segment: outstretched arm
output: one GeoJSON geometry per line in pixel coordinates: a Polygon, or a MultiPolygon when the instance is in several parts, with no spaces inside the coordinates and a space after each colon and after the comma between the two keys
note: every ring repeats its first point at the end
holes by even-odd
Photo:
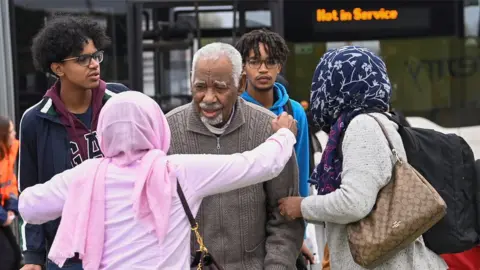
{"type": "Polygon", "coordinates": [[[188,190],[197,196],[204,197],[237,189],[272,179],[279,175],[285,165],[292,155],[293,151],[293,146],[296,142],[295,135],[288,129],[282,128],[263,143],[251,151],[230,155],[175,155],[169,156],[169,161],[174,164],[182,168],[186,180],[192,188],[188,190]]]}
{"type": "Polygon", "coordinates": [[[82,177],[83,173],[82,169],[85,162],[73,168],[56,175],[50,180],[45,183],[36,185],[23,190],[19,198],[19,211],[24,221],[30,224],[41,224],[60,217],[68,194],[69,185],[74,181],[82,177]]]}

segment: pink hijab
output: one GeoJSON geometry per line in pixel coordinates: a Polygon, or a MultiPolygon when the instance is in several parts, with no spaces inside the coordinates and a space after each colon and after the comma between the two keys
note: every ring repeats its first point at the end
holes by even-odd
{"type": "Polygon", "coordinates": [[[79,254],[85,270],[98,269],[102,258],[104,239],[105,205],[105,179],[108,166],[111,163],[121,167],[126,167],[135,162],[140,162],[140,166],[135,167],[137,177],[132,194],[133,205],[136,219],[149,227],[150,231],[154,231],[161,244],[167,232],[171,202],[176,187],[175,176],[170,174],[167,165],[166,154],[169,148],[171,135],[167,121],[158,104],[151,98],[139,92],[129,91],[115,95],[109,100],[103,108],[100,114],[97,130],[97,134],[101,150],[106,158],[88,160],[79,165],[85,173],[77,177],[69,187],[69,192],[63,209],[61,222],[48,257],[58,265],[62,267],[66,259],[73,257],[75,253],[79,254]]]}

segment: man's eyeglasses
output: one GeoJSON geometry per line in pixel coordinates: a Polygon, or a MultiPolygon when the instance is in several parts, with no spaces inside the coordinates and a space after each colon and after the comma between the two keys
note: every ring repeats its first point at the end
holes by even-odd
{"type": "Polygon", "coordinates": [[[255,59],[248,59],[247,62],[248,67],[254,69],[259,69],[262,65],[264,63],[267,69],[272,69],[277,67],[279,62],[273,59],[267,59],[263,60],[255,59]]]}
{"type": "Polygon", "coordinates": [[[91,60],[93,59],[97,62],[100,63],[103,61],[104,55],[104,51],[98,51],[92,54],[86,54],[80,55],[76,57],[69,58],[62,60],[62,62],[74,60],[80,65],[86,67],[90,65],[91,64],[91,60]]]}

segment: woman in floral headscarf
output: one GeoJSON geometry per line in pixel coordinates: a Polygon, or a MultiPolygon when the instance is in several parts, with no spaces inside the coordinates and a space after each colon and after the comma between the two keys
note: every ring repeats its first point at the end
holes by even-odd
{"type": "MultiPolygon", "coordinates": [[[[342,269],[354,270],[363,268],[354,262],[349,248],[346,225],[366,217],[374,207],[379,190],[388,183],[392,175],[393,161],[387,141],[378,123],[365,113],[371,113],[384,125],[389,137],[402,158],[406,160],[406,156],[401,138],[397,132],[398,126],[381,113],[388,112],[391,93],[391,87],[384,62],[367,49],[353,46],[349,46],[329,51],[321,58],[313,76],[311,92],[311,110],[314,120],[329,136],[327,144],[320,163],[311,176],[311,181],[318,189],[318,195],[305,198],[295,197],[284,198],[279,201],[281,213],[290,218],[301,218],[314,223],[326,222],[331,270],[342,269]]],[[[375,269],[448,269],[442,259],[426,247],[421,236],[411,244],[375,269]]]]}

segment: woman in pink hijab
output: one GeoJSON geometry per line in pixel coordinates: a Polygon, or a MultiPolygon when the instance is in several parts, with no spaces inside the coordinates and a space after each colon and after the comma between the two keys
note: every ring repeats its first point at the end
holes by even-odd
{"type": "Polygon", "coordinates": [[[230,155],[167,155],[170,143],[170,130],[164,114],[156,102],[142,93],[131,91],[116,95],[107,102],[100,115],[97,131],[100,147],[105,157],[86,161],[76,167],[55,176],[48,182],[25,189],[19,197],[19,210],[26,223],[41,224],[62,217],[60,225],[48,257],[62,268],[66,259],[78,252],[85,270],[134,269],[190,269],[190,240],[191,230],[189,222],[176,191],[177,183],[181,186],[193,215],[197,214],[203,197],[244,187],[271,179],[279,175],[292,154],[295,141],[296,126],[292,117],[285,114],[274,120],[271,125],[276,133],[252,151],[230,155]]]}

